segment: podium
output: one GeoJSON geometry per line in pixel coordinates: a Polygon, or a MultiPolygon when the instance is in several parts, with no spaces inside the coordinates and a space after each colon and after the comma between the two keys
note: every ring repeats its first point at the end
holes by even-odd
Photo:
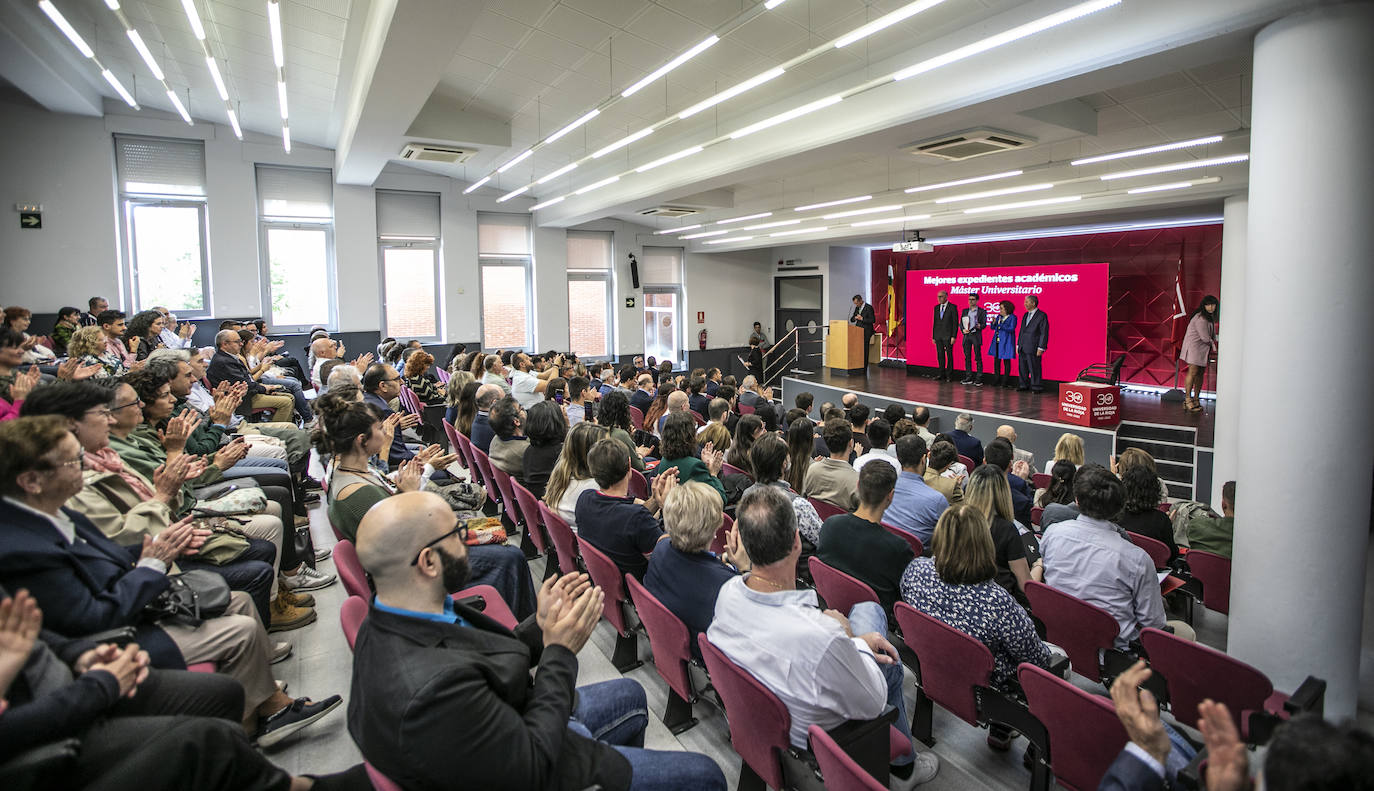
{"type": "Polygon", "coordinates": [[[1058,414],[1059,421],[1089,427],[1113,427],[1121,422],[1121,404],[1120,387],[1111,385],[1078,381],[1070,383],[1060,383],[1058,414]]]}
{"type": "Polygon", "coordinates": [[[860,376],[865,374],[866,366],[863,329],[850,324],[845,320],[832,320],[829,324],[829,329],[826,364],[832,374],[848,376],[860,376]]]}

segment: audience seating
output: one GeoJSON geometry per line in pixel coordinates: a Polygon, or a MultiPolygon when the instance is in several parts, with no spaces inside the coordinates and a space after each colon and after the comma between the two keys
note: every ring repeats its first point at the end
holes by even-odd
{"type": "Polygon", "coordinates": [[[737,405],[738,413],[741,415],[754,414],[756,411],[755,407],[741,403],[737,405]]]}
{"type": "Polygon", "coordinates": [[[1156,569],[1161,570],[1167,568],[1170,552],[1166,544],[1156,539],[1140,534],[1128,531],[1127,534],[1132,543],[1145,550],[1150,557],[1156,569]]]}
{"type": "Polygon", "coordinates": [[[539,500],[517,480],[511,479],[513,496],[523,520],[527,536],[539,554],[545,558],[545,579],[558,573],[557,563],[550,556],[549,545],[542,527],[542,521],[539,510],[539,500]]]}
{"type": "Polygon", "coordinates": [[[578,572],[581,568],[579,558],[577,538],[565,520],[551,510],[542,500],[538,505],[541,522],[547,531],[555,550],[559,571],[564,574],[578,572]]]}
{"type": "Polygon", "coordinates": [[[453,599],[481,612],[505,628],[513,630],[519,623],[507,604],[495,588],[488,585],[473,585],[451,595],[453,599]]]}
{"type": "Polygon", "coordinates": [[[691,675],[691,634],[684,623],[656,598],[634,576],[626,576],[625,581],[632,601],[648,636],[656,671],[669,687],[663,722],[675,736],[695,726],[698,722],[692,715],[692,706],[698,700],[691,675]]]}
{"type": "Polygon", "coordinates": [[[887,523],[882,523],[882,527],[888,532],[904,540],[912,550],[915,557],[921,557],[924,553],[924,547],[923,543],[919,537],[909,532],[894,526],[887,523]]]}
{"type": "Polygon", "coordinates": [[[722,522],[716,533],[709,548],[709,550],[719,556],[725,552],[727,545],[727,541],[728,535],[734,524],[733,518],[728,514],[722,514],[722,522]]]}
{"type": "Polygon", "coordinates": [[[807,500],[813,507],[822,521],[832,516],[848,513],[846,509],[812,497],[806,497],[807,500]]]}
{"type": "Polygon", "coordinates": [[[646,477],[640,471],[631,468],[630,473],[630,479],[628,489],[628,494],[636,498],[643,500],[647,500],[650,495],[650,488],[646,477]]]}
{"type": "Polygon", "coordinates": [[[405,411],[416,416],[423,416],[423,408],[417,395],[407,386],[401,385],[400,392],[398,398],[400,404],[405,411]]]}
{"type": "Polygon", "coordinates": [[[1114,642],[1119,632],[1119,626],[1110,614],[1098,607],[1040,582],[1028,581],[1024,588],[1034,616],[1046,626],[1045,639],[1063,648],[1067,654],[1074,670],[1093,681],[1101,682],[1101,652],[1114,650],[1114,642]]]}
{"type": "Polygon", "coordinates": [[[753,476],[748,472],[729,463],[722,463],[721,475],[732,474],[742,475],[753,481],[753,476]]]}
{"type": "Polygon", "coordinates": [[[503,523],[508,523],[508,534],[513,534],[523,529],[528,534],[528,522],[524,517],[518,506],[513,489],[514,480],[509,474],[491,464],[491,474],[501,495],[500,500],[502,511],[503,523]]]}
{"type": "Polygon", "coordinates": [[[1216,554],[1200,550],[1192,550],[1187,553],[1186,559],[1193,578],[1201,584],[1202,603],[1208,609],[1224,614],[1229,614],[1229,602],[1231,583],[1231,560],[1216,554]]]}
{"type": "Polygon", "coordinates": [[[643,430],[644,414],[638,407],[630,406],[629,408],[632,426],[636,429],[643,430]]]}
{"type": "Polygon", "coordinates": [[[968,472],[972,472],[976,466],[971,458],[960,454],[958,457],[958,461],[964,465],[968,472]]]}
{"type": "MultiPolygon", "coordinates": [[[[1032,716],[1022,703],[990,686],[990,678],[995,663],[990,650],[979,640],[920,611],[900,600],[894,607],[895,618],[917,659],[912,669],[916,677],[918,692],[911,725],[913,736],[929,746],[935,745],[932,729],[933,702],[971,725],[982,727],[995,723],[1008,726],[1024,734],[1036,750],[1042,750],[1047,738],[1042,724],[1032,716]]],[[[1032,791],[1049,791],[1049,778],[1042,763],[1035,762],[1031,785],[1032,791]]]]}
{"type": "Polygon", "coordinates": [[[581,555],[593,584],[602,588],[605,595],[603,603],[603,614],[617,633],[617,637],[612,662],[618,671],[625,673],[643,664],[638,658],[636,635],[629,622],[625,608],[627,601],[623,574],[612,560],[589,543],[580,541],[581,555]]]}
{"type": "Polygon", "coordinates": [[[877,603],[879,599],[869,586],[856,578],[829,565],[816,556],[811,556],[807,561],[815,587],[827,608],[834,609],[847,616],[854,605],[861,602],[869,601],[877,603]]]}
{"type": "Polygon", "coordinates": [[[354,648],[358,632],[368,613],[369,605],[368,599],[362,596],[350,595],[341,606],[340,615],[341,625],[350,650],[354,648]]]}
{"type": "Polygon", "coordinates": [[[351,596],[361,597],[366,601],[370,601],[373,595],[372,588],[358,559],[354,543],[347,539],[340,539],[333,548],[332,555],[338,575],[347,593],[351,596]]]}
{"type": "Polygon", "coordinates": [[[1129,739],[1109,698],[1087,692],[1041,668],[1022,663],[1018,670],[1018,677],[1026,696],[1030,712],[1042,723],[1048,734],[1048,740],[1039,760],[1046,764],[1058,783],[1071,791],[1092,791],[1097,788],[1104,774],[1129,739]]]}
{"type": "Polygon", "coordinates": [[[808,729],[809,740],[825,781],[826,788],[830,791],[887,791],[887,787],[879,783],[861,767],[819,726],[813,724],[808,729]]]}
{"type": "Polygon", "coordinates": [[[485,488],[490,502],[497,506],[503,505],[501,492],[494,475],[495,466],[490,462],[488,454],[474,445],[469,445],[475,464],[481,473],[481,481],[485,488]]]}
{"type": "Polygon", "coordinates": [[[1052,475],[1045,473],[1032,473],[1032,484],[1034,489],[1047,489],[1052,481],[1052,475]]]}
{"type": "Polygon", "coordinates": [[[435,366],[434,368],[436,375],[440,382],[446,385],[450,381],[451,375],[445,368],[435,366]]]}
{"type": "Polygon", "coordinates": [[[1037,506],[1033,506],[1031,510],[1031,522],[1033,527],[1040,527],[1044,510],[1044,508],[1037,506]]]}
{"type": "Polygon", "coordinates": [[[708,421],[703,416],[693,410],[686,410],[692,417],[698,427],[705,426],[708,421]]]}
{"type": "Polygon", "coordinates": [[[389,779],[369,763],[365,761],[364,763],[367,776],[375,791],[403,791],[399,785],[389,779]]]}
{"type": "Polygon", "coordinates": [[[465,469],[470,469],[471,465],[469,453],[465,444],[466,440],[446,418],[441,419],[444,432],[448,438],[450,447],[453,453],[458,455],[461,466],[465,469]]]}

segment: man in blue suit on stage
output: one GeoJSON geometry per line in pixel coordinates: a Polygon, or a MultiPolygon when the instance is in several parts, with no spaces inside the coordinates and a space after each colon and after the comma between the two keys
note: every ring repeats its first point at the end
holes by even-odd
{"type": "Polygon", "coordinates": [[[1048,346],[1049,334],[1049,323],[1046,314],[1038,309],[1038,298],[1033,295],[1026,295],[1024,302],[1025,312],[1022,317],[1021,328],[1017,340],[1017,350],[1019,374],[1019,391],[1043,392],[1042,371],[1042,356],[1048,346]]]}

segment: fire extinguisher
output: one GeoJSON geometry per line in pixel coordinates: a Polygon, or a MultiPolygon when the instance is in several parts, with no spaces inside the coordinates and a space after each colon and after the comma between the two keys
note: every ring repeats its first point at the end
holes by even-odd
{"type": "Polygon", "coordinates": [[[704,351],[707,347],[707,330],[704,329],[699,332],[699,349],[704,351]]]}

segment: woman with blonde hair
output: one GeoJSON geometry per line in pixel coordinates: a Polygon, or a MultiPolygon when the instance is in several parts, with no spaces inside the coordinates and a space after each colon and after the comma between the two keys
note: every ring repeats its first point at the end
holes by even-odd
{"type": "Polygon", "coordinates": [[[728,451],[731,445],[731,438],[729,430],[725,425],[718,423],[712,423],[698,431],[696,441],[699,448],[708,443],[713,443],[715,450],[728,451]]]}
{"type": "MultiPolygon", "coordinates": [[[[446,386],[446,407],[445,418],[457,428],[464,412],[463,394],[467,385],[476,381],[472,374],[464,369],[451,374],[450,379],[446,386]]],[[[467,418],[467,423],[469,430],[476,413],[475,402],[475,387],[472,393],[468,400],[472,403],[471,413],[467,418]]],[[[460,433],[465,434],[469,433],[460,429],[460,433]]]]}
{"type": "Polygon", "coordinates": [[[591,447],[598,441],[609,436],[609,431],[604,427],[588,422],[582,422],[573,427],[564,443],[560,457],[550,476],[545,491],[544,502],[564,520],[576,532],[575,510],[577,501],[582,492],[596,488],[597,484],[592,476],[588,462],[591,447]]]}
{"type": "Polygon", "coordinates": [[[81,327],[73,333],[67,347],[67,352],[70,359],[78,359],[81,365],[100,365],[102,369],[95,373],[93,378],[99,379],[122,375],[127,369],[120,358],[107,350],[104,332],[99,326],[81,327]]]}
{"type": "Polygon", "coordinates": [[[1082,438],[1070,432],[1066,432],[1060,436],[1056,444],[1053,456],[1046,464],[1044,470],[1047,474],[1051,473],[1055,462],[1059,460],[1066,460],[1072,462],[1076,468],[1081,466],[1086,462],[1082,438]]]}
{"type": "MultiPolygon", "coordinates": [[[[685,624],[691,634],[690,644],[694,657],[700,657],[696,638],[711,624],[720,587],[738,572],[708,550],[723,521],[722,501],[713,488],[701,482],[691,481],[673,488],[663,506],[663,522],[669,541],[659,541],[652,552],[644,579],[645,587],[685,624]]],[[[733,530],[736,551],[733,561],[743,570],[749,570],[747,557],[738,547],[737,533],[733,530]]]]}
{"type": "Polygon", "coordinates": [[[995,550],[996,581],[1006,589],[1024,606],[1029,606],[1023,590],[1028,580],[1042,581],[1043,567],[1036,549],[1033,563],[1027,559],[1027,543],[1014,521],[1010,488],[1004,472],[994,466],[985,464],[975,469],[968,479],[963,501],[977,509],[988,522],[990,534],[995,550]]]}

